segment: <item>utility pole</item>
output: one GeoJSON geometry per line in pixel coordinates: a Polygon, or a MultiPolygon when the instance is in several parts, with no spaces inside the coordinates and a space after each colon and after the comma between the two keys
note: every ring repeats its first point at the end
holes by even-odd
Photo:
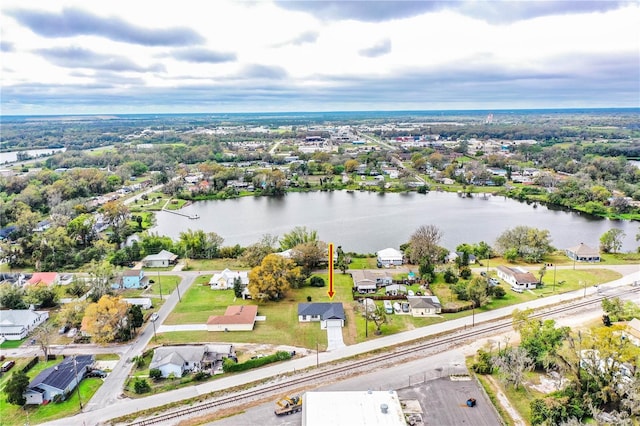
{"type": "Polygon", "coordinates": [[[317,368],[319,368],[319,344],[317,339],[316,342],[316,347],[317,363],[317,368]]]}
{"type": "Polygon", "coordinates": [[[80,380],[78,380],[77,363],[76,355],[74,355],[73,358],[74,371],[77,383],[76,384],[77,393],[79,401],[80,411],[82,411],[83,407],[83,406],[80,393],[80,380]]]}
{"type": "Polygon", "coordinates": [[[472,327],[475,327],[475,302],[473,302],[472,309],[472,327]]]}
{"type": "Polygon", "coordinates": [[[162,290],[161,284],[159,271],[157,271],[157,276],[159,287],[160,297],[161,301],[162,299],[163,301],[162,290]]]}
{"type": "Polygon", "coordinates": [[[154,319],[150,322],[152,322],[154,333],[154,341],[157,341],[156,327],[155,324],[156,319],[154,319]]]}

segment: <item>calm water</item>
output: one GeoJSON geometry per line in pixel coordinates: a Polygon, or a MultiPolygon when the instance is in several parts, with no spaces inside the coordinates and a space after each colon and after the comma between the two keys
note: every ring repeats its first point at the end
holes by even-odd
{"type": "MultiPolygon", "coordinates": [[[[25,152],[31,156],[39,158],[52,155],[57,152],[64,152],[67,148],[48,148],[44,149],[32,149],[22,150],[18,152],[25,152]]],[[[0,164],[8,163],[12,163],[17,161],[17,155],[18,151],[13,152],[8,152],[0,153],[0,164]]]]}
{"type": "Polygon", "coordinates": [[[249,245],[256,242],[266,233],[281,236],[296,226],[303,226],[317,231],[321,240],[343,246],[343,250],[361,253],[372,253],[387,247],[397,248],[408,240],[410,236],[419,226],[433,224],[443,231],[442,246],[452,249],[459,244],[485,241],[491,245],[502,232],[516,226],[523,225],[550,230],[553,245],[559,248],[572,247],[582,242],[597,248],[601,234],[614,227],[622,229],[626,234],[623,251],[635,251],[637,244],[635,238],[640,224],[635,222],[595,219],[574,213],[551,210],[543,206],[536,207],[501,197],[463,199],[452,193],[432,192],[425,194],[384,194],[337,191],[333,192],[291,193],[282,198],[248,197],[230,200],[197,202],[180,211],[187,214],[198,214],[201,219],[193,220],[170,213],[157,212],[157,226],[151,231],[177,239],[180,233],[190,228],[216,232],[224,238],[224,245],[249,245]]]}

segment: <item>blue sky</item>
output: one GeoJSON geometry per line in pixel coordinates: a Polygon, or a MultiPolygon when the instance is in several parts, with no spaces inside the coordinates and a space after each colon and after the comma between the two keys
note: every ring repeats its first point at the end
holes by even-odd
{"type": "Polygon", "coordinates": [[[0,5],[1,90],[1,114],[71,114],[363,110],[545,108],[580,107],[638,107],[640,103],[640,3],[635,1],[501,1],[454,0],[442,1],[285,1],[113,0],[109,2],[5,0],[0,5]]]}

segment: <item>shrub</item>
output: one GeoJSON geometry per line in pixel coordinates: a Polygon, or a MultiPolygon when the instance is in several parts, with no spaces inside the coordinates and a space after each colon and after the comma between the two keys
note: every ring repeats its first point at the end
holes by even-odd
{"type": "Polygon", "coordinates": [[[461,268],[459,273],[461,278],[465,279],[469,279],[471,277],[472,273],[471,269],[467,266],[461,268]]]}
{"type": "Polygon", "coordinates": [[[314,276],[310,278],[310,286],[313,287],[323,287],[325,286],[325,282],[323,278],[322,277],[314,276]]]}
{"type": "Polygon", "coordinates": [[[228,358],[223,361],[223,372],[237,372],[259,367],[274,362],[286,360],[291,358],[291,353],[284,351],[279,351],[274,354],[266,356],[261,358],[251,359],[243,363],[238,363],[228,358]]]}
{"type": "Polygon", "coordinates": [[[156,368],[154,368],[149,370],[149,377],[154,380],[159,380],[162,376],[162,371],[156,368]]]}
{"type": "Polygon", "coordinates": [[[491,295],[497,298],[503,298],[506,294],[506,292],[504,288],[499,286],[493,286],[495,287],[491,287],[491,295]]]}
{"type": "Polygon", "coordinates": [[[135,380],[134,385],[134,391],[137,395],[138,394],[146,393],[151,391],[151,387],[149,383],[146,379],[139,378],[135,380]]]}
{"type": "Polygon", "coordinates": [[[208,379],[210,376],[210,374],[206,372],[202,371],[198,371],[198,372],[194,374],[193,379],[196,381],[202,381],[208,379]]]}

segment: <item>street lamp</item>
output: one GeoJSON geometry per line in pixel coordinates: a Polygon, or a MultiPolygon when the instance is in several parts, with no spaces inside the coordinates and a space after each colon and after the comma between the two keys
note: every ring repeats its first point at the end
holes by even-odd
{"type": "Polygon", "coordinates": [[[177,283],[176,288],[179,300],[181,303],[181,296],[179,287],[180,283],[179,281],[178,284],[177,283]]]}

